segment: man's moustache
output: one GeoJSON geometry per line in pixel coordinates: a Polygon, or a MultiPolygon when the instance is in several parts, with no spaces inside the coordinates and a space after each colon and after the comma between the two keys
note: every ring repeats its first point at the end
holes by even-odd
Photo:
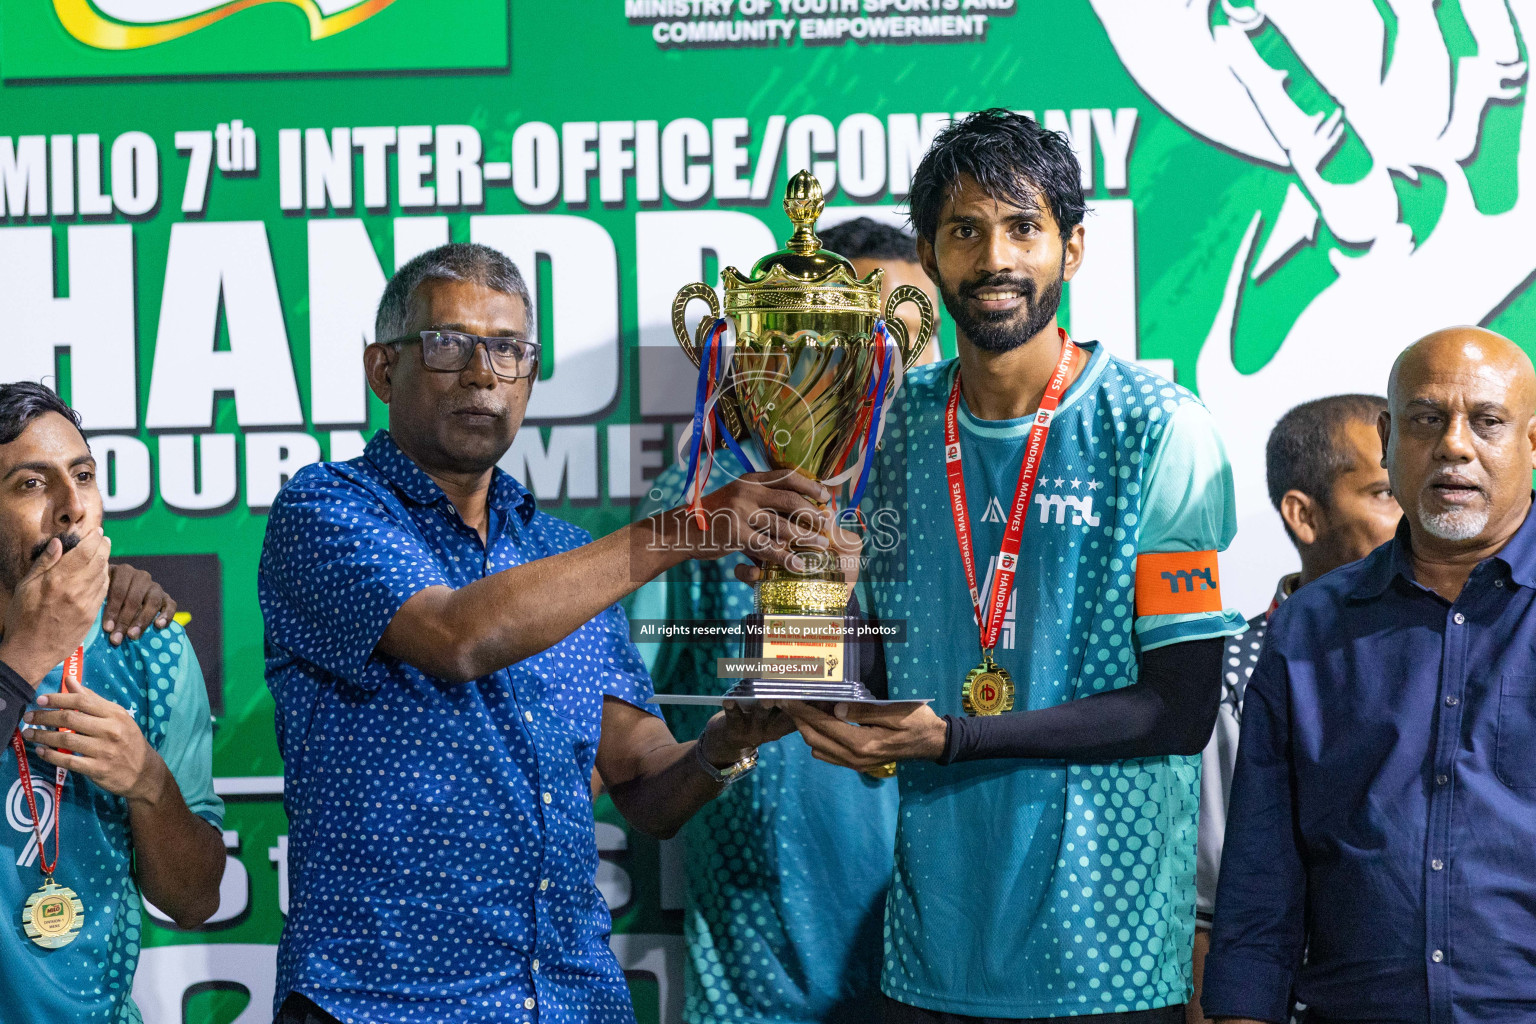
{"type": "Polygon", "coordinates": [[[1427,483],[1430,487],[1445,485],[1470,489],[1483,490],[1482,486],[1478,483],[1465,477],[1449,474],[1432,476],[1427,483]]]}
{"type": "Polygon", "coordinates": [[[495,416],[499,417],[505,415],[507,409],[503,406],[491,405],[481,405],[473,402],[449,409],[451,413],[474,413],[495,416]]]}
{"type": "Polygon", "coordinates": [[[978,291],[985,290],[1010,290],[1018,292],[1032,303],[1036,296],[1036,289],[1033,280],[1025,279],[1001,278],[1003,279],[988,279],[962,286],[961,294],[970,298],[975,298],[978,291]]]}
{"type": "MultiPolygon", "coordinates": [[[[62,544],[62,553],[66,553],[80,544],[81,536],[71,533],[58,536],[62,544]]],[[[55,538],[49,538],[36,545],[31,553],[31,560],[35,561],[42,556],[51,542],[55,538]]]]}

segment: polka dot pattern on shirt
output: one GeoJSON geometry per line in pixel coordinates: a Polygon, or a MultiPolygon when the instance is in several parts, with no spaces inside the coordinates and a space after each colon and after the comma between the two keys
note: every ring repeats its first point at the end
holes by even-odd
{"type": "MultiPolygon", "coordinates": [[[[903,765],[896,877],[887,905],[883,989],[898,1000],[966,1015],[1024,1017],[1145,1009],[1182,1003],[1190,988],[1188,952],[1193,930],[1198,757],[1164,757],[1099,765],[997,761],[903,765]]],[[[1188,391],[1088,347],[1095,357],[1068,395],[1053,424],[1025,527],[1017,578],[1017,637],[996,655],[1018,684],[1016,708],[1042,708],[1136,681],[1134,574],[1145,480],[1168,421],[1194,398],[1188,391]]],[[[906,544],[868,572],[881,619],[906,619],[908,643],[888,648],[892,697],[933,698],[936,713],[961,714],[960,682],[981,657],[947,495],[942,421],[954,370],[952,361],[912,371],[890,426],[871,504],[906,510],[906,544]]],[[[1003,516],[985,519],[989,490],[1006,508],[1014,493],[1027,429],[963,420],[963,462],[980,578],[1000,544],[1003,516]]]]}
{"type": "MultiPolygon", "coordinates": [[[[20,789],[15,754],[8,742],[0,755],[0,794],[6,795],[8,827],[0,827],[0,905],[14,908],[12,923],[0,933],[0,990],[18,997],[2,1015],[7,1024],[52,1024],[61,1020],[89,1024],[129,1024],[140,1019],[130,996],[143,938],[140,890],[132,875],[133,846],[126,798],[111,794],[77,772],[67,775],[58,813],[60,837],[56,883],[76,890],[86,911],[81,929],[73,943],[42,954],[21,932],[19,908],[43,881],[37,849],[32,839],[30,810],[20,789]]],[[[149,744],[165,761],[190,809],[219,827],[223,805],[211,792],[210,724],[205,685],[183,628],[177,623],[114,647],[101,632],[98,621],[86,643],[82,680],[92,692],[128,710],[149,744]]],[[[39,813],[46,823],[53,820],[54,771],[29,750],[29,761],[39,813]]],[[[40,694],[58,693],[62,674],[57,667],[37,687],[40,694]]],[[[46,851],[54,850],[50,831],[46,851]]]]}
{"type": "Polygon", "coordinates": [[[267,679],[276,700],[289,820],[290,912],[279,950],[277,1002],[296,989],[345,1022],[619,1022],[633,1019],[626,983],[608,946],[609,914],[594,881],[598,863],[590,787],[605,694],[643,705],[651,689],[620,608],[610,608],[546,651],[469,683],[450,685],[373,650],[403,602],[427,586],[463,587],[494,573],[588,543],[586,532],[537,510],[528,491],[497,469],[489,497],[488,544],[466,525],[436,485],[381,431],[358,460],[306,467],[289,482],[272,509],[258,579],[267,636],[267,679]]]}
{"type": "MultiPolygon", "coordinates": [[[[684,932],[687,949],[683,1024],[761,1024],[835,1020],[840,1024],[879,1024],[880,924],[894,846],[896,789],[894,780],[878,781],[817,760],[797,735],[760,747],[758,767],[703,808],[683,829],[687,881],[684,932]]],[[[632,610],[636,618],[660,616],[670,621],[740,620],[753,612],[753,589],[735,579],[734,567],[747,561],[737,554],[724,560],[684,562],[637,594],[632,610]],[[651,588],[661,588],[664,608],[656,608],[651,588]]],[[[658,692],[718,692],[715,658],[737,656],[739,645],[729,641],[660,643],[654,667],[658,692]]],[[[656,478],[652,501],[638,510],[643,515],[679,503],[687,465],[678,463],[656,478]]],[[[695,738],[716,708],[672,705],[665,710],[678,739],[695,738]]],[[[722,487],[736,475],[734,461],[716,460],[707,489],[722,487]]]]}

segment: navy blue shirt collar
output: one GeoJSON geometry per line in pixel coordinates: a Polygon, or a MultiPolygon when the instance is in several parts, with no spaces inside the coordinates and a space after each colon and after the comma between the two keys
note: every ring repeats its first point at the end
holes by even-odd
{"type": "MultiPolygon", "coordinates": [[[[447,497],[436,482],[400,449],[387,430],[379,430],[366,445],[365,456],[402,496],[419,505],[433,505],[447,497]]],[[[537,510],[534,496],[514,478],[497,467],[492,469],[492,477],[487,500],[492,509],[504,515],[515,510],[524,524],[530,521],[537,510]]]]}
{"type": "MultiPolygon", "coordinates": [[[[1352,596],[1362,599],[1378,598],[1393,580],[1400,576],[1411,583],[1416,582],[1411,559],[1411,534],[1406,515],[1400,522],[1393,540],[1367,555],[1361,576],[1352,596]]],[[[1524,520],[1508,543],[1487,561],[1498,561],[1506,565],[1512,582],[1527,588],[1536,589],[1536,517],[1529,509],[1524,520]]]]}

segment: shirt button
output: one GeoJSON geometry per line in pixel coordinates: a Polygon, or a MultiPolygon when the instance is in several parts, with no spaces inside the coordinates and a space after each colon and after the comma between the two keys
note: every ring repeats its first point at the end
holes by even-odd
{"type": "Polygon", "coordinates": [[[545,878],[540,880],[539,887],[540,891],[546,891],[550,885],[549,879],[545,878]]]}
{"type": "Polygon", "coordinates": [[[524,714],[525,720],[530,723],[533,722],[534,718],[532,711],[525,711],[524,714]]]}
{"type": "Polygon", "coordinates": [[[1497,588],[1501,588],[1504,586],[1504,582],[1501,578],[1497,580],[1495,580],[1494,585],[1497,588]]]}
{"type": "MultiPolygon", "coordinates": [[[[532,1009],[535,1007],[536,1003],[535,999],[531,996],[526,998],[523,1003],[525,1009],[532,1009]]],[[[1438,960],[1438,950],[1436,955],[1438,960]]]]}
{"type": "Polygon", "coordinates": [[[552,794],[548,792],[544,792],[542,795],[543,802],[546,804],[552,804],[552,794]]]}
{"type": "Polygon", "coordinates": [[[1436,963],[1441,963],[1444,959],[1444,955],[1442,951],[1436,948],[1431,955],[1431,959],[1436,963]]]}
{"type": "Polygon", "coordinates": [[[540,967],[540,961],[537,959],[533,959],[531,966],[533,972],[537,972],[540,967]]]}
{"type": "Polygon", "coordinates": [[[1465,623],[1465,616],[1461,613],[1455,613],[1453,616],[1453,622],[1458,625],[1461,625],[1465,623]]]}
{"type": "Polygon", "coordinates": [[[1432,870],[1437,871],[1437,872],[1442,870],[1444,866],[1443,860],[1437,858],[1432,860],[1431,864],[1432,870]]]}
{"type": "Polygon", "coordinates": [[[1446,706],[1451,707],[1456,707],[1459,703],[1459,699],[1453,695],[1448,695],[1445,699],[1446,706]]]}
{"type": "Polygon", "coordinates": [[[1449,780],[1447,775],[1443,774],[1438,774],[1435,778],[1436,785],[1445,786],[1449,780]]]}

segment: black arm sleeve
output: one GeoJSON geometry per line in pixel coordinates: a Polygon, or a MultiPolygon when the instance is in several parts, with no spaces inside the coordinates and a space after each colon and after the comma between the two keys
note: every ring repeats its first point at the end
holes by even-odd
{"type": "Polygon", "coordinates": [[[9,744],[11,737],[28,705],[35,697],[35,688],[4,662],[0,662],[0,743],[9,744]]]}
{"type": "Polygon", "coordinates": [[[939,764],[990,758],[1025,758],[1088,762],[1101,762],[1154,756],[1199,754],[1214,729],[1220,693],[1221,661],[1225,640],[1219,637],[1167,645],[1141,655],[1139,680],[1132,685],[1074,700],[1049,708],[983,717],[947,716],[948,740],[939,764]]]}

